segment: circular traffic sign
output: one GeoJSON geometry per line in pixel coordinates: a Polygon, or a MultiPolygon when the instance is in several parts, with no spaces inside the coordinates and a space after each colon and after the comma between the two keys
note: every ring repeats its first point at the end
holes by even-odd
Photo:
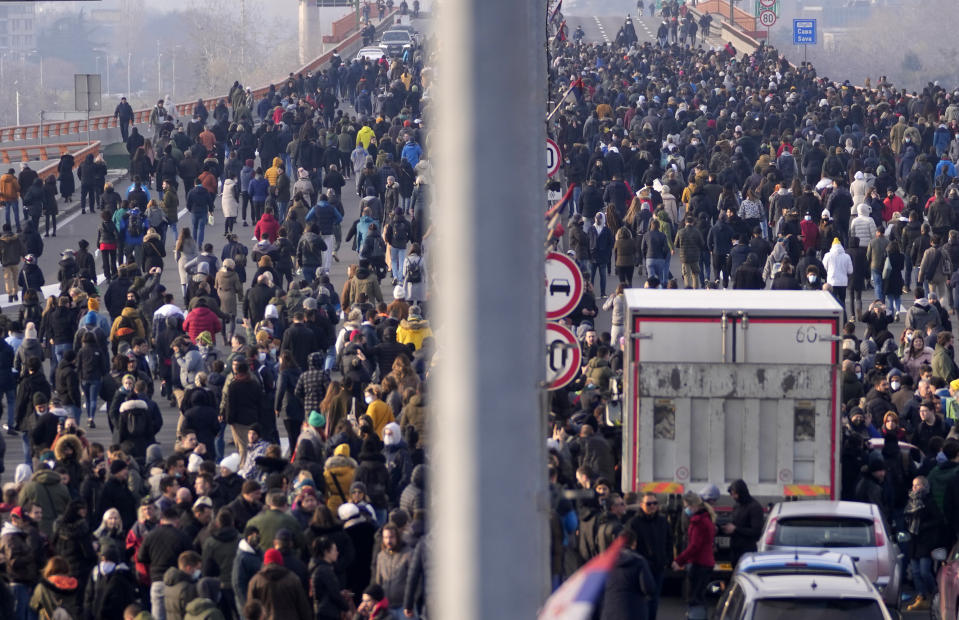
{"type": "Polygon", "coordinates": [[[759,15],[759,20],[762,25],[768,28],[775,24],[777,19],[775,12],[769,9],[763,9],[759,15]]]}
{"type": "Polygon", "coordinates": [[[559,169],[562,158],[562,154],[560,148],[556,142],[551,139],[547,138],[546,143],[546,168],[548,177],[553,177],[559,169]]]}
{"type": "Polygon", "coordinates": [[[554,390],[563,387],[572,381],[578,374],[582,359],[582,355],[579,344],[574,334],[565,326],[555,323],[546,323],[546,377],[547,389],[554,390]]]}
{"type": "Polygon", "coordinates": [[[761,6],[768,8],[772,8],[776,3],[779,0],[759,0],[761,6]]]}
{"type": "Polygon", "coordinates": [[[546,255],[545,268],[545,307],[547,320],[554,320],[564,317],[574,310],[579,303],[583,293],[583,277],[581,271],[574,261],[564,254],[551,252],[546,255]]]}

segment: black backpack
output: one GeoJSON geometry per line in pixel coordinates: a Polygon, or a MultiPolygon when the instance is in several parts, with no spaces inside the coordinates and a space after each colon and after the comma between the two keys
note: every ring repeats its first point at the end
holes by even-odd
{"type": "Polygon", "coordinates": [[[127,212],[125,216],[127,220],[127,232],[133,237],[139,237],[143,235],[143,219],[142,215],[138,209],[134,209],[127,212]]]}
{"type": "Polygon", "coordinates": [[[406,278],[406,282],[414,284],[420,283],[422,280],[422,272],[421,259],[411,260],[407,263],[406,278]]]}
{"type": "Polygon", "coordinates": [[[122,413],[122,420],[121,422],[125,437],[131,439],[145,437],[149,430],[148,410],[138,408],[134,408],[130,410],[122,413]]]}
{"type": "Polygon", "coordinates": [[[398,247],[405,248],[405,247],[409,241],[410,235],[410,227],[409,223],[402,219],[397,221],[393,225],[392,243],[393,247],[398,247]]]}

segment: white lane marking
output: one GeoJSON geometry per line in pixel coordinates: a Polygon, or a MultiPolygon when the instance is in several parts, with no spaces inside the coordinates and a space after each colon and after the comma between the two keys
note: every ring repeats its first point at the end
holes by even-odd
{"type": "Polygon", "coordinates": [[[609,43],[610,39],[605,31],[605,29],[600,20],[598,16],[594,16],[593,18],[597,25],[604,42],[609,43]]]}
{"type": "MultiPolygon", "coordinates": [[[[41,292],[44,299],[50,296],[59,295],[61,285],[58,281],[41,287],[41,292]]],[[[63,220],[57,222],[57,228],[61,228],[73,221],[78,217],[87,214],[77,211],[63,220]]],[[[10,302],[8,297],[0,301],[0,308],[4,309],[12,307],[17,307],[21,304],[20,300],[10,302]]],[[[98,287],[105,281],[105,277],[103,273],[98,273],[96,283],[98,287]]],[[[187,213],[187,209],[183,209],[178,212],[178,221],[187,213]]],[[[19,285],[18,287],[18,295],[19,293],[19,285]]]]}

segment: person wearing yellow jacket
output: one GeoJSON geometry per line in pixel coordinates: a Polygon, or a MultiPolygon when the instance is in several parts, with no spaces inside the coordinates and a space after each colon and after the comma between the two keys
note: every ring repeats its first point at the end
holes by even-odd
{"type": "Polygon", "coordinates": [[[415,350],[420,349],[425,338],[434,336],[427,320],[423,319],[422,314],[422,309],[418,306],[412,306],[409,310],[409,314],[408,318],[402,321],[397,329],[396,336],[397,342],[404,344],[413,344],[415,350]]]}
{"type": "Polygon", "coordinates": [[[350,446],[345,443],[337,446],[334,450],[334,455],[326,460],[324,470],[324,479],[327,491],[327,507],[335,513],[341,504],[349,502],[349,491],[354,479],[354,475],[357,464],[355,460],[350,457],[350,446]]]}
{"type": "Polygon", "coordinates": [[[279,157],[273,157],[272,166],[264,172],[264,176],[268,181],[271,187],[276,185],[278,175],[283,167],[283,160],[279,157]]]}
{"type": "Polygon", "coordinates": [[[356,141],[356,145],[360,145],[362,143],[363,147],[368,150],[371,141],[375,135],[373,130],[367,123],[357,132],[356,141]]]}

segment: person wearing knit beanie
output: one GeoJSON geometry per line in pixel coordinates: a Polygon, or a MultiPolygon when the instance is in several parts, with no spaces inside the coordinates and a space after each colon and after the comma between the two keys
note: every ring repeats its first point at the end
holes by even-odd
{"type": "Polygon", "coordinates": [[[284,564],[283,558],[281,553],[279,550],[271,548],[266,551],[264,555],[263,562],[264,566],[272,564],[283,566],[284,564]]]}

